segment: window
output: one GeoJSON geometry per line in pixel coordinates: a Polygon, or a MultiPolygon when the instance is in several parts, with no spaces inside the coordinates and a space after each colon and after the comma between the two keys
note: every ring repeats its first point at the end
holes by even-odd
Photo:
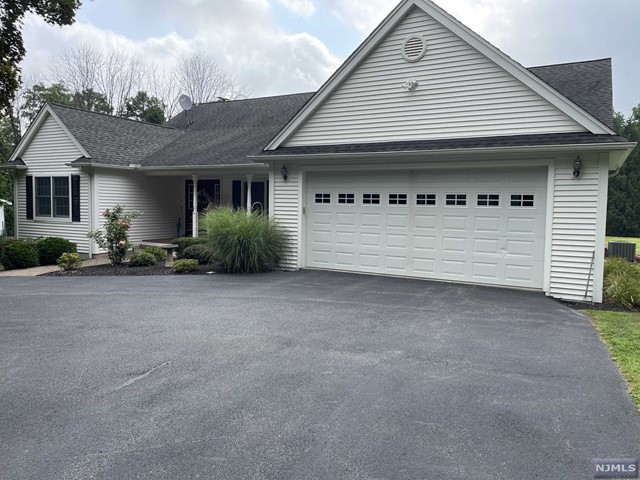
{"type": "Polygon", "coordinates": [[[69,218],[70,214],[70,192],[69,177],[35,177],[35,208],[36,216],[41,217],[52,217],[69,218]]]}
{"type": "Polygon", "coordinates": [[[510,204],[513,207],[534,207],[534,194],[512,194],[510,204]]]}
{"type": "Polygon", "coordinates": [[[341,204],[354,204],[355,202],[355,194],[346,194],[340,193],[338,196],[338,203],[341,204]]]}
{"type": "Polygon", "coordinates": [[[449,206],[466,206],[467,204],[467,195],[465,194],[446,194],[446,205],[449,206]]]}
{"type": "Polygon", "coordinates": [[[315,196],[315,203],[318,204],[330,204],[331,202],[331,194],[327,193],[316,193],[315,196]]]}
{"type": "Polygon", "coordinates": [[[389,204],[392,205],[406,205],[407,203],[407,194],[389,194],[389,204]]]}
{"type": "Polygon", "coordinates": [[[500,194],[478,194],[477,199],[477,206],[494,206],[496,207],[500,205],[500,194]]]}
{"type": "Polygon", "coordinates": [[[363,204],[367,205],[371,205],[375,204],[376,205],[380,204],[380,194],[365,193],[364,195],[363,193],[363,204]]]}
{"type": "Polygon", "coordinates": [[[434,193],[432,194],[417,194],[416,199],[416,205],[425,205],[432,206],[436,205],[436,194],[434,193]]]}

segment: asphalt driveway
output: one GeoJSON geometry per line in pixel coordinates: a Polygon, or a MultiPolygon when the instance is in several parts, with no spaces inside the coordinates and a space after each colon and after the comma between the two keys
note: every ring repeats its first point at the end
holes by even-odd
{"type": "Polygon", "coordinates": [[[260,479],[592,479],[592,457],[639,456],[640,424],[623,381],[587,319],[541,294],[411,280],[308,271],[247,276],[166,277],[0,278],[0,477],[15,479],[155,478],[260,479]]]}

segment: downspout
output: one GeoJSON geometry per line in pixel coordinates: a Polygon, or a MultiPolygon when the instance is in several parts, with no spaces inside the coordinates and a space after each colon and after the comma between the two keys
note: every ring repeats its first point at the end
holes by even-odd
{"type": "Polygon", "coordinates": [[[19,171],[15,170],[12,175],[14,182],[13,188],[14,192],[14,222],[14,227],[13,238],[18,239],[19,228],[18,217],[19,217],[18,212],[19,205],[18,204],[18,183],[19,171]]]}
{"type": "Polygon", "coordinates": [[[614,170],[609,170],[608,173],[609,178],[611,178],[615,177],[620,173],[621,167],[618,168],[614,170]]]}

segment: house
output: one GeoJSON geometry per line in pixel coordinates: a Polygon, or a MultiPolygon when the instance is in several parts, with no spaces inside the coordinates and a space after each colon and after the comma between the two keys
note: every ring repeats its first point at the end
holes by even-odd
{"type": "Polygon", "coordinates": [[[533,289],[566,300],[601,301],[608,177],[619,169],[635,145],[612,131],[611,59],[526,69],[428,0],[403,0],[316,93],[201,104],[160,127],[54,105],[45,105],[6,166],[16,172],[17,236],[61,235],[77,243],[80,253],[98,253],[85,233],[100,226],[100,211],[119,203],[144,212],[130,232],[133,240],[166,238],[197,233],[197,208],[219,203],[269,211],[291,234],[283,269],[316,268],[533,289]]]}

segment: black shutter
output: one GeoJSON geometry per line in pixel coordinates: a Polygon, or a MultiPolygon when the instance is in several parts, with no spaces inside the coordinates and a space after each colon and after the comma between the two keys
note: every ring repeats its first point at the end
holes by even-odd
{"type": "Polygon", "coordinates": [[[78,222],[81,220],[80,215],[80,175],[71,175],[71,200],[72,222],[78,222]]]}
{"type": "Polygon", "coordinates": [[[26,188],[26,219],[33,219],[33,176],[25,176],[26,188]]]}

